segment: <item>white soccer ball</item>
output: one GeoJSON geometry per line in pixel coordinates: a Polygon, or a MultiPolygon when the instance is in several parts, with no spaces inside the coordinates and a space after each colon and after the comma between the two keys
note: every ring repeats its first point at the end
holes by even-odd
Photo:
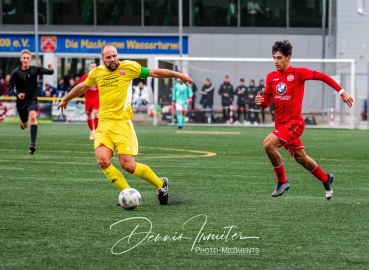
{"type": "Polygon", "coordinates": [[[141,202],[141,195],[136,189],[132,188],[126,188],[120,192],[118,199],[120,204],[124,209],[129,210],[133,210],[139,206],[141,202]]]}

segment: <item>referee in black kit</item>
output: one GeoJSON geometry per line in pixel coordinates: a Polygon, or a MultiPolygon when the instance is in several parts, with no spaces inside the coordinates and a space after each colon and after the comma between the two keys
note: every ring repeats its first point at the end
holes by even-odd
{"type": "Polygon", "coordinates": [[[36,140],[38,127],[37,124],[38,98],[37,100],[37,78],[39,74],[52,75],[54,71],[51,64],[48,65],[48,69],[42,67],[30,66],[32,59],[31,51],[25,49],[21,51],[20,61],[21,63],[18,68],[14,69],[11,75],[9,86],[9,92],[17,97],[16,104],[17,109],[21,122],[20,127],[25,130],[30,124],[30,132],[31,142],[29,150],[30,155],[36,151],[36,140]]]}

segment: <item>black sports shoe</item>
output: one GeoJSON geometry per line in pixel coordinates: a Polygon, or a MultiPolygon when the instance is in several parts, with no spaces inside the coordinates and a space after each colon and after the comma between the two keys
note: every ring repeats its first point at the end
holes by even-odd
{"type": "Polygon", "coordinates": [[[326,192],[326,197],[328,200],[332,198],[333,194],[333,190],[332,185],[334,177],[332,174],[327,174],[328,176],[328,180],[324,183],[323,184],[326,191],[325,194],[326,192]]]}
{"type": "Polygon", "coordinates": [[[121,207],[121,205],[118,201],[115,206],[117,207],[121,207]]]}
{"type": "Polygon", "coordinates": [[[34,153],[36,150],[36,145],[35,144],[31,144],[29,149],[29,153],[31,154],[35,154],[34,153]]]}
{"type": "Polygon", "coordinates": [[[286,183],[284,183],[278,182],[277,186],[273,193],[270,195],[273,197],[277,197],[283,195],[284,192],[287,191],[290,187],[288,180],[286,183]]]}
{"type": "Polygon", "coordinates": [[[168,178],[164,177],[163,177],[159,179],[162,179],[163,181],[163,187],[158,190],[156,190],[156,193],[158,197],[160,205],[167,205],[168,203],[168,178]]]}
{"type": "Polygon", "coordinates": [[[26,128],[22,126],[22,123],[20,123],[20,128],[23,130],[26,128]]]}

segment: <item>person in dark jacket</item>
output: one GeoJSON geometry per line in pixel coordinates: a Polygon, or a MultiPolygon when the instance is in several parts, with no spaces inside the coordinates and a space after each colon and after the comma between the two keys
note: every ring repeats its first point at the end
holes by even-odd
{"type": "Polygon", "coordinates": [[[38,98],[37,100],[37,80],[38,76],[43,74],[48,75],[52,75],[54,71],[51,64],[48,65],[48,69],[42,67],[30,66],[32,60],[32,56],[29,50],[25,49],[21,51],[20,61],[21,63],[19,67],[13,70],[10,80],[9,87],[10,92],[17,97],[16,104],[17,110],[21,121],[20,128],[25,129],[30,123],[30,132],[31,142],[29,150],[30,155],[36,151],[36,140],[38,127],[37,124],[38,98]]]}
{"type": "Polygon", "coordinates": [[[214,122],[214,113],[213,108],[214,92],[215,86],[211,83],[210,79],[206,78],[200,92],[201,96],[200,103],[202,106],[204,110],[208,109],[210,110],[211,122],[214,122]]]}
{"type": "MultiPolygon", "coordinates": [[[[259,81],[258,92],[262,95],[264,92],[265,87],[265,83],[264,79],[262,79],[259,81]]],[[[274,105],[272,100],[269,107],[269,108],[271,115],[272,122],[274,123],[274,105]]],[[[265,122],[265,108],[261,107],[260,106],[261,118],[263,125],[265,122]]]]}
{"type": "Polygon", "coordinates": [[[193,93],[192,102],[192,104],[190,104],[190,107],[193,111],[195,108],[196,96],[197,88],[197,84],[196,86],[195,82],[192,82],[190,85],[191,88],[193,93]]]}
{"type": "Polygon", "coordinates": [[[217,94],[221,95],[221,100],[223,116],[223,119],[225,123],[230,123],[230,105],[231,107],[233,103],[234,91],[233,86],[230,82],[229,77],[230,76],[226,75],[223,83],[220,87],[217,94]]]}
{"type": "Polygon", "coordinates": [[[248,122],[249,120],[251,124],[258,125],[260,121],[259,116],[259,112],[260,108],[259,107],[254,101],[256,96],[259,89],[259,88],[255,86],[255,81],[252,79],[251,78],[249,85],[246,90],[246,94],[248,109],[248,122]]]}
{"type": "Polygon", "coordinates": [[[237,95],[237,116],[235,124],[236,123],[240,123],[241,121],[241,112],[243,115],[243,121],[245,125],[247,120],[246,114],[247,116],[246,109],[246,86],[243,78],[241,78],[240,81],[240,85],[236,87],[235,91],[235,95],[237,95]]]}

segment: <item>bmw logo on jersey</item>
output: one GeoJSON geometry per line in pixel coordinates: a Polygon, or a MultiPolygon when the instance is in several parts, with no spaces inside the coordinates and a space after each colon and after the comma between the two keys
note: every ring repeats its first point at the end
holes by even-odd
{"type": "Polygon", "coordinates": [[[276,87],[276,90],[278,94],[282,95],[283,94],[287,91],[287,85],[284,83],[283,82],[279,83],[276,87]]]}

